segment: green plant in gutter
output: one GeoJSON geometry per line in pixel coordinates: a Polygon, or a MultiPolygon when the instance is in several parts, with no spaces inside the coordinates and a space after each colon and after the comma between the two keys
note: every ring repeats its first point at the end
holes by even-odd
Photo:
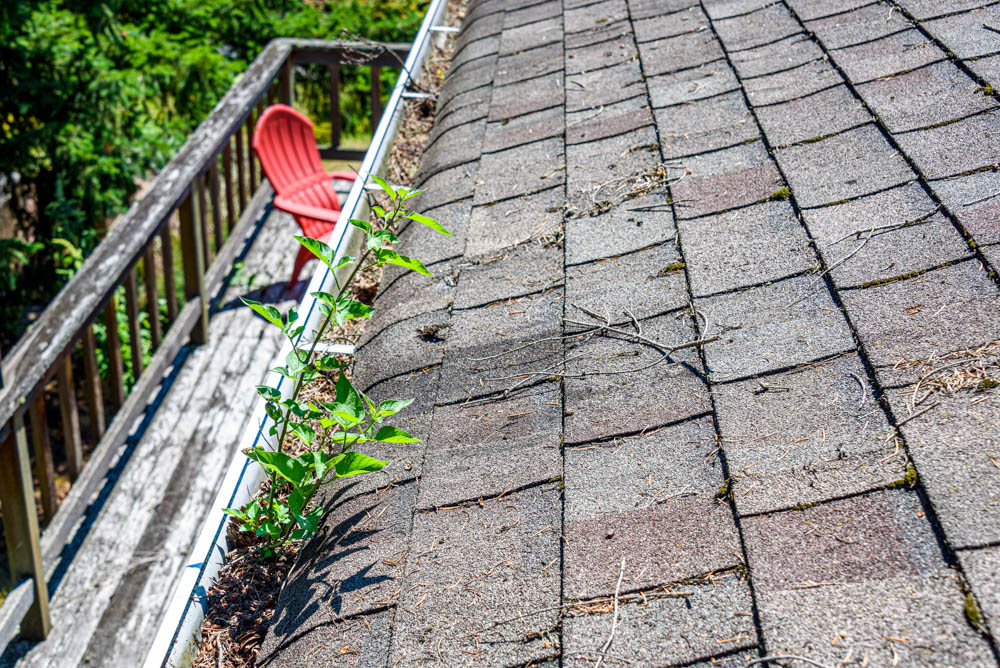
{"type": "Polygon", "coordinates": [[[283,367],[272,369],[292,385],[290,394],[283,394],[279,388],[263,385],[257,388],[271,423],[267,434],[274,439],[272,448],[258,446],[245,454],[265,470],[271,482],[266,496],[255,498],[242,509],[228,508],[223,511],[240,520],[241,531],[251,531],[262,540],[259,553],[266,558],[277,552],[290,541],[308,538],[316,533],[324,509],[310,505],[319,488],[338,479],[381,470],[388,463],[355,450],[366,443],[416,443],[420,440],[384,421],[411,404],[412,399],[375,402],[353,386],[343,372],[343,364],[332,355],[315,356],[316,346],[331,325],[341,325],[354,318],[370,318],[374,308],[349,297],[349,287],[359,275],[381,265],[393,264],[430,276],[422,261],[398,253],[391,247],[399,241],[395,231],[403,220],[415,221],[447,236],[449,232],[432,218],[405,209],[405,203],[421,191],[393,187],[378,177],[372,177],[388,197],[391,207],[372,206],[373,221],[349,220],[365,234],[364,252],[358,258],[345,255],[337,259],[335,250],[319,240],[299,236],[295,239],[331,269],[336,292],[312,292],[319,303],[321,322],[308,347],[300,347],[304,325],[298,324],[298,313],[292,308],[284,317],[276,307],[245,299],[244,303],[279,329],[293,344],[283,367]],[[339,371],[334,402],[299,401],[301,389],[324,373],[339,371]],[[297,455],[289,448],[293,436],[306,450],[297,455]],[[341,284],[338,272],[350,272],[341,284]]]}

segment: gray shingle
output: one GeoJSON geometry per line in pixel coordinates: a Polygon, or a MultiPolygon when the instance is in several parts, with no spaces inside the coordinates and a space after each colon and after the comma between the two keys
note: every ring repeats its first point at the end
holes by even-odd
{"type": "Polygon", "coordinates": [[[693,7],[699,4],[696,0],[628,0],[628,3],[632,19],[636,21],[643,19],[657,16],[662,14],[675,12],[693,7]]]}
{"type": "Polygon", "coordinates": [[[673,238],[676,232],[670,206],[665,193],[660,192],[643,197],[626,201],[598,215],[571,216],[566,219],[566,260],[568,264],[577,264],[641,249],[673,238]]]}
{"type": "Polygon", "coordinates": [[[647,83],[651,106],[656,107],[674,105],[710,97],[739,89],[739,84],[732,69],[723,61],[716,62],[670,74],[647,78],[647,83]]]}
{"type": "Polygon", "coordinates": [[[694,6],[682,11],[653,15],[643,19],[635,19],[633,23],[636,39],[640,42],[649,41],[708,30],[710,26],[709,19],[699,7],[694,6]]]}
{"type": "Polygon", "coordinates": [[[983,23],[1000,28],[1000,7],[994,6],[925,22],[921,25],[934,37],[938,39],[947,49],[960,59],[972,58],[994,53],[1000,51],[1000,34],[983,27],[983,23]]]}
{"type": "Polygon", "coordinates": [[[632,61],[636,58],[637,50],[634,40],[630,37],[615,37],[611,39],[578,47],[567,46],[565,53],[565,65],[567,74],[576,74],[613,66],[632,61]]]}
{"type": "Polygon", "coordinates": [[[724,53],[717,38],[707,31],[700,33],[693,33],[640,44],[639,49],[645,75],[650,76],[674,72],[715,61],[724,59],[724,53]]]}
{"type": "Polygon", "coordinates": [[[942,3],[935,0],[899,0],[899,5],[913,16],[916,20],[922,20],[945,14],[949,14],[963,10],[973,9],[988,4],[988,0],[953,0],[947,3],[942,3]]]}
{"type": "Polygon", "coordinates": [[[461,271],[461,284],[455,296],[455,308],[468,308],[548,289],[563,284],[563,254],[560,248],[535,242],[503,250],[498,255],[486,258],[475,264],[466,262],[461,271]]]}
{"type": "Polygon", "coordinates": [[[759,131],[741,93],[737,91],[677,106],[656,110],[655,114],[663,155],[667,159],[698,154],[735,145],[759,137],[759,131]]]}
{"type": "Polygon", "coordinates": [[[413,551],[408,555],[392,640],[390,665],[443,660],[447,664],[465,663],[472,654],[490,665],[514,665],[544,658],[552,654],[550,633],[557,626],[560,597],[559,540],[559,489],[547,486],[510,494],[498,499],[414,516],[413,551]],[[493,626],[511,617],[521,618],[493,626]]]}
{"type": "Polygon", "coordinates": [[[833,14],[843,12],[869,4],[869,0],[788,0],[788,4],[796,13],[801,20],[806,21],[824,17],[833,14]]]}
{"type": "Polygon", "coordinates": [[[561,105],[563,101],[564,75],[560,72],[534,79],[497,88],[490,107],[488,119],[491,122],[503,120],[561,105]]]}
{"type": "Polygon", "coordinates": [[[685,306],[688,299],[686,283],[679,253],[674,245],[668,242],[647,250],[573,267],[567,268],[567,300],[601,313],[608,312],[614,322],[627,322],[630,317],[625,312],[626,308],[637,318],[642,319],[685,306]]]}
{"type": "Polygon", "coordinates": [[[843,83],[843,79],[830,64],[822,60],[811,60],[801,66],[744,81],[743,86],[750,104],[756,107],[788,101],[843,83]]]}
{"type": "Polygon", "coordinates": [[[976,598],[981,612],[992,629],[1000,622],[1000,546],[986,548],[959,552],[959,558],[976,598]]]}
{"type": "Polygon", "coordinates": [[[861,290],[842,292],[841,297],[872,363],[881,368],[878,373],[883,386],[896,386],[916,380],[917,371],[908,363],[976,345],[989,340],[1000,338],[1000,324],[993,316],[1000,302],[996,286],[973,260],[925,273],[919,276],[861,290]]]}
{"type": "Polygon", "coordinates": [[[495,72],[494,85],[498,87],[516,82],[529,80],[563,70],[563,47],[561,43],[553,43],[547,45],[509,55],[501,56],[497,61],[495,72]]]}
{"type": "Polygon", "coordinates": [[[832,50],[876,39],[912,27],[911,23],[899,11],[892,11],[887,7],[879,2],[827,18],[807,22],[805,27],[815,33],[826,49],[832,50]]]}
{"type": "Polygon", "coordinates": [[[599,2],[595,2],[582,7],[566,9],[564,13],[567,33],[575,33],[595,30],[606,24],[626,19],[628,18],[628,9],[624,0],[604,0],[599,2]]]}
{"type": "MultiPolygon", "coordinates": [[[[911,419],[900,427],[917,471],[949,543],[954,549],[992,543],[1000,539],[1000,495],[997,485],[1000,480],[1000,472],[992,462],[1000,456],[1000,418],[1000,405],[995,390],[979,390],[974,387],[949,396],[943,393],[934,393],[921,405],[913,406],[914,389],[909,386],[899,390],[890,390],[887,394],[897,423],[936,403],[936,407],[911,419]]],[[[944,364],[932,363],[918,366],[921,374],[930,373],[944,364]]],[[[923,397],[925,390],[920,389],[918,399],[923,397]]]]}
{"type": "Polygon", "coordinates": [[[775,155],[790,183],[792,193],[801,207],[816,206],[873,193],[916,178],[902,157],[885,139],[874,125],[867,125],[815,142],[776,150],[775,155]]]}
{"type": "Polygon", "coordinates": [[[447,230],[451,232],[451,236],[443,236],[421,225],[410,225],[401,237],[400,252],[418,259],[428,266],[446,259],[460,256],[466,245],[466,239],[470,226],[471,197],[457,202],[425,208],[424,203],[432,204],[434,199],[444,199],[448,193],[469,188],[470,196],[476,170],[466,165],[437,175],[428,180],[424,186],[428,190],[409,201],[413,204],[409,210],[424,214],[436,220],[447,230]]]}
{"type": "Polygon", "coordinates": [[[983,79],[995,89],[1000,89],[1000,55],[996,55],[972,60],[965,63],[974,73],[983,79]]]}
{"type": "Polygon", "coordinates": [[[839,132],[872,120],[872,116],[846,86],[837,86],[814,94],[777,105],[756,108],[756,116],[771,146],[783,146],[839,132]]]}
{"type": "Polygon", "coordinates": [[[726,48],[730,52],[753,48],[769,44],[801,32],[801,26],[784,4],[774,4],[752,13],[728,19],[714,21],[714,28],[726,48]]]}
{"type": "Polygon", "coordinates": [[[541,21],[513,28],[505,28],[502,35],[499,54],[505,56],[562,41],[563,37],[562,22],[561,17],[555,17],[541,21]]]}
{"type": "Polygon", "coordinates": [[[504,14],[504,28],[508,29],[545,20],[550,18],[562,16],[562,3],[558,0],[549,0],[544,2],[530,3],[525,6],[516,8],[512,7],[504,14]]]}
{"type": "MultiPolygon", "coordinates": [[[[677,351],[667,360],[638,371],[632,371],[662,358],[662,353],[652,346],[619,336],[598,335],[592,338],[568,339],[566,372],[571,375],[596,374],[565,379],[567,415],[564,422],[566,443],[581,443],[640,431],[679,421],[708,411],[711,406],[707,389],[700,377],[701,364],[692,349],[677,351]],[[670,387],[670,393],[663,392],[663,387],[670,387]]],[[[668,346],[694,340],[695,332],[689,317],[679,314],[667,314],[642,323],[643,335],[668,346]]],[[[565,317],[583,322],[591,319],[570,309],[565,317]]],[[[569,331],[582,331],[578,326],[569,331]]]]}
{"type": "Polygon", "coordinates": [[[788,38],[763,46],[734,53],[730,55],[733,66],[742,78],[761,76],[789,69],[822,58],[824,54],[815,41],[804,35],[795,35],[788,38]]]}
{"type": "Polygon", "coordinates": [[[363,354],[378,371],[365,379],[370,383],[420,369],[440,363],[444,352],[444,338],[422,334],[429,328],[445,328],[448,323],[448,315],[446,311],[436,311],[402,321],[380,330],[373,328],[366,330],[356,352],[359,356],[363,354]]]}
{"type": "Polygon", "coordinates": [[[738,15],[757,11],[773,3],[773,0],[706,0],[703,4],[707,13],[713,20],[717,20],[738,15]]]}
{"type": "Polygon", "coordinates": [[[836,265],[830,273],[838,287],[854,286],[907,274],[968,256],[970,250],[952,224],[941,215],[932,215],[935,205],[918,184],[912,183],[870,196],[833,206],[804,210],[803,215],[809,231],[828,266],[836,265]],[[883,229],[874,233],[872,229],[921,220],[903,229],[883,229]]]}
{"type": "Polygon", "coordinates": [[[941,62],[917,70],[872,82],[858,87],[858,92],[891,132],[896,133],[936,124],[970,115],[997,106],[995,99],[983,94],[980,86],[951,62],[941,62]]]}
{"type": "Polygon", "coordinates": [[[565,115],[562,105],[551,108],[488,124],[486,130],[483,146],[483,152],[493,152],[563,135],[565,126],[565,115]]]}
{"type": "Polygon", "coordinates": [[[601,106],[595,110],[587,110],[566,114],[566,143],[571,144],[597,140],[633,131],[653,124],[653,117],[650,111],[648,101],[643,95],[619,102],[601,106]]]}
{"type": "Polygon", "coordinates": [[[565,181],[565,163],[562,138],[553,138],[517,147],[497,153],[484,154],[481,159],[480,177],[475,191],[474,204],[480,205],[540,191],[561,184],[565,181]]]}
{"type": "Polygon", "coordinates": [[[993,661],[987,644],[966,622],[963,611],[964,598],[952,573],[945,567],[936,541],[916,493],[909,491],[892,491],[857,497],[803,510],[745,519],[743,525],[764,635],[770,651],[807,656],[832,665],[851,651],[852,656],[868,657],[871,665],[890,665],[894,659],[901,664],[922,666],[987,664],[993,661]]]}
{"type": "Polygon", "coordinates": [[[816,282],[815,277],[807,276],[787,279],[775,283],[738,292],[695,300],[695,307],[709,323],[703,330],[703,335],[719,335],[721,340],[705,345],[703,349],[711,379],[716,382],[744,377],[789,367],[853,349],[854,345],[850,330],[822,282],[816,282]]]}
{"type": "Polygon", "coordinates": [[[547,238],[557,234],[562,225],[562,213],[565,197],[562,187],[555,187],[531,195],[521,196],[494,204],[473,207],[468,242],[465,252],[467,258],[476,259],[493,256],[504,249],[532,240],[547,238]]]}
{"type": "Polygon", "coordinates": [[[1000,212],[1000,171],[981,171],[961,177],[930,182],[931,189],[979,245],[1000,243],[1000,227],[997,223],[1000,212]]]}
{"type": "Polygon", "coordinates": [[[483,139],[486,128],[486,118],[481,118],[474,121],[455,126],[436,138],[435,142],[426,148],[417,178],[425,180],[428,176],[449,168],[478,160],[481,152],[483,139]]]}
{"type": "MultiPolygon", "coordinates": [[[[779,172],[770,159],[761,164],[701,178],[688,178],[672,187],[677,217],[681,219],[697,217],[763,201],[779,192],[783,185],[779,172]]],[[[712,156],[721,156],[730,153],[733,149],[708,154],[712,156]]]]}
{"type": "Polygon", "coordinates": [[[720,432],[733,485],[733,499],[740,514],[755,514],[843,497],[874,489],[901,479],[906,471],[903,457],[891,457],[895,447],[884,439],[890,430],[887,419],[878,407],[874,389],[867,381],[865,369],[855,353],[822,363],[809,365],[783,374],[720,386],[714,390],[720,432]]]}
{"type": "MultiPolygon", "coordinates": [[[[622,602],[614,640],[608,650],[605,663],[612,665],[627,662],[638,665],[676,664],[708,656],[718,651],[720,643],[731,648],[753,646],[756,641],[756,631],[753,625],[750,588],[745,579],[733,574],[670,587],[622,602]]],[[[571,666],[592,666],[602,655],[601,650],[611,629],[612,617],[605,605],[599,607],[600,612],[593,612],[585,606],[570,611],[563,623],[564,651],[570,657],[564,664],[571,666]]]]}
{"type": "Polygon", "coordinates": [[[816,258],[810,247],[806,233],[790,205],[783,201],[774,201],[692,221],[681,220],[678,225],[693,295],[706,295],[778,279],[788,275],[805,271],[817,264],[816,258]]]}
{"type": "Polygon", "coordinates": [[[991,111],[946,125],[900,135],[897,139],[901,148],[926,178],[933,179],[945,177],[983,167],[995,165],[999,162],[995,144],[995,137],[1000,131],[1000,112],[991,111]]]}
{"type": "Polygon", "coordinates": [[[348,668],[375,668],[387,663],[394,611],[388,610],[371,615],[333,623],[324,618],[323,621],[310,619],[309,628],[297,628],[291,638],[270,629],[258,655],[261,662],[267,665],[282,668],[307,664],[344,666],[348,668]]]}
{"type": "Polygon", "coordinates": [[[916,29],[901,32],[878,40],[831,52],[830,56],[852,82],[859,83],[895,74],[919,67],[946,58],[945,53],[916,29]]]}
{"type": "Polygon", "coordinates": [[[575,74],[567,77],[566,92],[566,107],[569,112],[596,109],[604,105],[639,96],[645,96],[646,92],[638,62],[628,61],[612,67],[592,72],[575,74]]]}
{"type": "Polygon", "coordinates": [[[610,138],[579,144],[566,145],[567,187],[567,197],[579,209],[588,209],[596,202],[611,198],[616,191],[615,187],[660,163],[655,129],[647,127],[610,138]]]}

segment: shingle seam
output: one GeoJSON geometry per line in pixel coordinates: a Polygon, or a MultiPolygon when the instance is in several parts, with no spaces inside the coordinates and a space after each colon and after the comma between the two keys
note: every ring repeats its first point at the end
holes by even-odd
{"type": "MultiPolygon", "coordinates": [[[[415,513],[433,513],[488,501],[496,500],[508,495],[548,486],[559,481],[561,475],[554,478],[529,483],[509,488],[501,492],[474,496],[453,501],[441,506],[425,506],[415,505],[414,509],[415,513]]],[[[455,448],[442,449],[435,452],[446,452],[460,456],[464,449],[475,448],[489,443],[466,444],[455,448]]]]}
{"type": "Polygon", "coordinates": [[[680,102],[657,106],[653,106],[650,108],[654,111],[660,111],[678,107],[685,106],[704,101],[709,101],[722,96],[731,94],[739,91],[738,84],[736,87],[701,97],[680,102]]]}
{"type": "MultiPolygon", "coordinates": [[[[738,294],[750,290],[769,286],[784,281],[795,278],[807,277],[816,274],[814,267],[801,271],[794,272],[775,278],[748,284],[742,284],[732,288],[706,293],[692,293],[696,299],[709,299],[727,295],[738,294]]],[[[686,222],[693,219],[682,219],[686,222]]],[[[720,212],[721,215],[727,212],[720,212]]]]}
{"type": "MultiPolygon", "coordinates": [[[[553,19],[560,18],[559,14],[552,16],[529,20],[525,22],[509,25],[504,24],[503,30],[510,30],[523,28],[547,21],[552,21],[553,19]]],[[[562,40],[554,40],[558,42],[562,40]]]]}
{"type": "Polygon", "coordinates": [[[995,114],[1000,108],[1000,104],[994,104],[994,106],[960,117],[915,128],[897,131],[892,133],[894,136],[898,136],[935,129],[948,126],[963,121],[983,115],[988,114],[995,114]]]}
{"type": "MultiPolygon", "coordinates": [[[[615,138],[619,137],[643,130],[655,125],[655,121],[651,117],[650,122],[611,134],[603,135],[593,138],[584,139],[580,141],[566,141],[566,146],[580,147],[596,142],[615,138]]],[[[634,113],[640,113],[638,110],[634,113]]]]}
{"type": "Polygon", "coordinates": [[[524,78],[507,81],[503,84],[499,86],[495,86],[495,88],[501,88],[515,84],[521,84],[538,79],[539,79],[563,72],[561,68],[549,70],[542,73],[529,76],[524,78]]]}
{"type": "MultiPolygon", "coordinates": [[[[666,244],[670,243],[671,239],[669,238],[662,241],[647,245],[641,248],[627,251],[608,256],[604,256],[573,263],[566,263],[566,269],[575,268],[619,258],[629,256],[658,248],[666,244]]],[[[663,313],[668,313],[672,311],[667,311],[663,313]]]]}
{"type": "MultiPolygon", "coordinates": [[[[568,284],[566,231],[568,227],[565,208],[569,201],[569,183],[568,158],[565,138],[568,131],[567,114],[569,113],[568,96],[570,71],[568,60],[567,36],[565,32],[566,0],[561,0],[560,4],[564,23],[563,47],[562,51],[563,63],[562,96],[563,110],[563,152],[564,168],[568,171],[562,185],[562,192],[564,207],[562,218],[562,273],[564,286],[568,284]]],[[[559,432],[560,438],[560,468],[562,476],[562,483],[560,492],[559,525],[560,537],[566,536],[566,495],[565,491],[566,469],[566,453],[565,444],[567,403],[565,378],[559,378],[560,399],[559,432]]],[[[559,548],[559,586],[558,601],[561,606],[566,602],[565,590],[566,586],[565,540],[561,538],[558,542],[559,548]]],[[[558,629],[559,649],[560,666],[564,661],[563,650],[565,646],[564,626],[560,613],[558,629]]],[[[560,328],[559,332],[565,335],[567,327],[565,320],[567,313],[565,287],[563,293],[560,328]]],[[[568,358],[564,338],[562,348],[562,369],[566,368],[568,358]]]]}
{"type": "Polygon", "coordinates": [[[840,286],[838,289],[843,292],[865,290],[870,288],[889,284],[911,279],[920,276],[970,261],[975,260],[972,249],[968,248],[969,254],[966,256],[943,262],[936,265],[875,281],[875,285],[870,282],[864,284],[849,286],[840,286]]]}
{"type": "MultiPolygon", "coordinates": [[[[565,442],[564,447],[571,450],[577,450],[593,446],[605,446],[610,447],[624,440],[629,440],[653,434],[663,429],[701,420],[712,415],[711,411],[705,411],[660,424],[650,425],[641,429],[598,438],[579,441],[565,442]]],[[[658,588],[664,585],[660,584],[650,588],[658,588]]]]}
{"type": "Polygon", "coordinates": [[[823,135],[809,138],[786,144],[774,145],[775,150],[801,146],[822,141],[853,131],[857,130],[866,126],[872,124],[872,120],[867,120],[852,126],[823,135]]]}
{"type": "MultiPolygon", "coordinates": [[[[971,8],[957,10],[923,18],[918,18],[912,17],[912,20],[919,23],[928,22],[944,18],[948,18],[970,12],[992,7],[1000,3],[996,0],[985,3],[979,6],[971,8]]],[[[907,17],[909,18],[913,15],[907,17]]]]}
{"type": "MultiPolygon", "coordinates": [[[[753,574],[747,567],[745,573],[751,599],[754,631],[757,637],[756,648],[760,657],[765,656],[766,647],[756,590],[753,585],[753,574]]],[[[698,319],[694,314],[694,299],[687,259],[684,253],[682,236],[678,225],[675,236],[678,253],[684,265],[683,269],[688,297],[692,312],[692,322],[696,339],[704,334],[701,330],[698,319]]],[[[742,562],[745,567],[749,564],[746,542],[733,500],[729,498],[728,502],[739,542],[742,562]]],[[[711,390],[712,385],[709,380],[706,384],[706,389],[709,393],[709,403],[712,415],[712,428],[717,438],[721,438],[715,398],[711,390]]],[[[725,451],[720,448],[717,452],[724,480],[729,479],[731,475],[725,451]]],[[[642,49],[638,49],[637,53],[647,92],[649,94],[649,77],[646,72],[642,49]]],[[[678,218],[671,184],[667,182],[666,188],[673,218],[676,222],[678,218]]],[[[662,138],[661,138],[658,124],[653,126],[656,134],[661,163],[669,162],[663,152],[662,138]]],[[[707,377],[710,369],[703,348],[697,348],[696,352],[707,377]]],[[[700,10],[708,16],[703,2],[699,2],[700,10]]],[[[627,4],[630,20],[632,16],[631,4],[627,4]]]]}
{"type": "Polygon", "coordinates": [[[808,93],[787,98],[783,98],[777,101],[753,105],[749,105],[749,97],[748,100],[748,105],[755,109],[757,108],[772,107],[801,99],[805,99],[845,84],[841,81],[808,93]]]}
{"type": "MultiPolygon", "coordinates": [[[[911,25],[892,32],[880,35],[876,37],[867,39],[836,47],[828,47],[821,37],[817,36],[814,37],[826,53],[830,53],[873,43],[883,39],[901,34],[909,30],[914,29],[915,25],[911,25]]],[[[804,25],[807,33],[814,35],[814,33],[810,30],[808,25],[804,25]]]]}
{"type": "Polygon", "coordinates": [[[876,195],[917,182],[920,180],[915,178],[902,182],[889,185],[885,187],[881,188],[838,200],[815,205],[805,206],[798,206],[803,211],[809,211],[836,206],[876,195]]]}
{"type": "MultiPolygon", "coordinates": [[[[431,139],[424,147],[424,152],[425,152],[437,143],[441,139],[446,136],[454,130],[462,128],[471,124],[483,121],[488,117],[484,114],[473,118],[464,120],[448,127],[438,133],[431,133],[431,139]]],[[[456,163],[456,165],[462,163],[456,163]]]]}
{"type": "Polygon", "coordinates": [[[464,306],[454,306],[453,311],[463,312],[474,311],[495,306],[515,300],[535,296],[543,296],[550,291],[566,287],[563,281],[540,289],[508,296],[498,299],[494,299],[483,302],[476,302],[470,305],[464,306]]]}
{"type": "MultiPolygon", "coordinates": [[[[906,438],[898,428],[875,365],[873,363],[853,321],[851,314],[843,302],[828,270],[822,276],[834,303],[843,315],[855,342],[858,356],[864,366],[868,384],[873,389],[879,405],[903,446],[904,453],[912,461],[909,444],[906,438]]],[[[924,513],[930,524],[946,562],[961,569],[949,547],[944,529],[930,500],[929,494],[918,471],[918,477],[916,490],[924,513]]],[[[819,249],[804,220],[793,191],[790,200],[800,222],[804,227],[809,238],[809,243],[825,268],[829,266],[825,256],[819,249]]],[[[882,132],[892,147],[901,154],[912,169],[914,164],[903,152],[876,118],[882,132]]],[[[831,64],[842,77],[856,99],[863,101],[842,69],[831,59],[831,64]]],[[[988,638],[995,659],[1000,659],[1000,653],[993,637],[988,638]]],[[[926,184],[926,180],[920,176],[919,180],[927,193],[939,204],[926,184]]],[[[789,8],[792,17],[805,28],[805,25],[794,10],[789,8]]],[[[829,52],[812,32],[809,33],[825,53],[829,52]]],[[[775,160],[777,168],[787,184],[787,179],[779,163],[775,160]]],[[[768,152],[773,156],[773,149],[768,143],[765,135],[765,144],[768,148],[768,152]]],[[[751,111],[756,121],[756,114],[751,107],[751,111]]],[[[921,174],[915,168],[914,173],[921,174]]]]}
{"type": "Polygon", "coordinates": [[[1000,547],[1000,541],[993,541],[989,542],[966,545],[954,548],[956,552],[969,552],[991,548],[1000,547]]]}
{"type": "Polygon", "coordinates": [[[860,9],[864,9],[876,5],[881,4],[881,0],[874,0],[873,2],[842,10],[840,10],[826,14],[811,17],[808,19],[804,19],[804,22],[808,23],[808,22],[826,19],[845,14],[847,14],[860,9]]]}
{"type": "MultiPolygon", "coordinates": [[[[740,81],[751,81],[762,78],[780,74],[784,74],[792,71],[815,63],[823,60],[822,56],[798,64],[770,72],[744,77],[739,77],[740,81]]],[[[807,40],[809,38],[804,35],[807,40]]]]}
{"type": "MultiPolygon", "coordinates": [[[[511,195],[477,204],[474,204],[474,208],[478,208],[489,207],[516,199],[551,191],[561,187],[561,185],[556,185],[511,195]]],[[[548,138],[549,141],[554,138],[548,138]]],[[[499,151],[495,153],[500,153],[503,151],[499,151]]],[[[546,140],[538,140],[541,141],[548,141],[546,140]]],[[[565,164],[562,168],[565,169],[565,164]]]]}
{"type": "Polygon", "coordinates": [[[501,50],[498,57],[502,58],[519,55],[525,53],[559,44],[562,42],[558,39],[552,39],[552,40],[532,45],[526,48],[521,48],[507,51],[501,50]]]}
{"type": "MultiPolygon", "coordinates": [[[[468,393],[464,396],[453,399],[442,399],[434,403],[434,409],[460,405],[473,405],[477,403],[495,401],[504,398],[504,389],[495,391],[480,393],[468,393]]],[[[538,380],[526,382],[518,386],[517,392],[537,388],[547,383],[553,382],[549,376],[538,380]]]]}
{"type": "Polygon", "coordinates": [[[779,42],[805,34],[804,31],[796,31],[770,41],[741,48],[728,51],[728,53],[734,54],[743,53],[754,50],[773,46],[779,42]]]}
{"type": "MultiPolygon", "coordinates": [[[[413,270],[400,274],[384,285],[380,284],[379,289],[375,298],[376,300],[400,280],[406,277],[414,274],[413,270]]],[[[456,255],[425,264],[426,268],[431,269],[438,265],[450,262],[463,257],[462,255],[456,255]]],[[[404,231],[409,227],[409,223],[406,228],[400,231],[404,231]]],[[[412,222],[410,223],[415,225],[418,223],[412,222]]]]}
{"type": "Polygon", "coordinates": [[[774,369],[770,369],[758,373],[712,381],[713,385],[724,386],[743,383],[749,380],[767,379],[799,373],[806,371],[818,364],[826,362],[857,353],[856,347],[836,352],[825,354],[807,361],[797,363],[774,369]]]}
{"type": "Polygon", "coordinates": [[[774,0],[774,1],[753,9],[719,18],[713,19],[704,6],[704,2],[699,2],[699,5],[710,21],[722,21],[744,17],[748,16],[753,14],[770,8],[776,5],[783,4],[782,0],[774,0]]]}
{"type": "Polygon", "coordinates": [[[778,508],[771,510],[750,512],[740,515],[741,519],[749,519],[768,516],[773,514],[803,511],[810,508],[827,506],[852,499],[862,498],[878,494],[884,492],[889,489],[894,489],[893,483],[886,485],[881,485],[842,495],[826,498],[821,501],[778,508]]]}
{"type": "MultiPolygon", "coordinates": [[[[723,58],[712,58],[709,60],[695,64],[675,69],[658,72],[647,76],[649,78],[654,78],[671,75],[678,74],[696,69],[721,61],[723,58]]],[[[645,42],[644,45],[648,45],[656,42],[645,42]]],[[[641,48],[639,51],[641,56],[641,48]]]]}
{"type": "Polygon", "coordinates": [[[876,82],[885,80],[908,74],[931,66],[938,65],[950,61],[944,53],[941,58],[918,66],[898,71],[891,74],[853,82],[855,86],[862,86],[876,82]]]}

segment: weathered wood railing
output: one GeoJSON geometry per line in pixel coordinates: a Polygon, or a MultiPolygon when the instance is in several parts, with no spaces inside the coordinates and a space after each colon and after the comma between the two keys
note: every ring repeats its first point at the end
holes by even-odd
{"type": "Polygon", "coordinates": [[[65,543],[99,487],[116,455],[183,344],[206,342],[212,298],[219,293],[246,236],[273,195],[251,150],[255,122],[268,103],[292,101],[296,64],[325,64],[330,74],[332,146],[321,153],[328,159],[361,159],[365,152],[340,149],[340,67],[346,64],[370,67],[372,128],[381,115],[380,68],[401,67],[410,45],[280,39],[270,42],[154,181],[144,196],[112,228],[77,273],[0,364],[0,507],[12,586],[0,610],[0,648],[9,641],[19,624],[22,638],[43,639],[50,630],[47,576],[56,564],[65,543]],[[64,458],[70,483],[68,495],[58,504],[52,443],[62,446],[54,452],[64,458]],[[105,327],[104,375],[98,367],[96,325],[105,327]],[[124,298],[128,341],[120,339],[118,300],[124,298]],[[124,344],[130,353],[131,386],[126,384],[124,344]],[[144,320],[152,356],[143,362],[144,320]],[[182,300],[175,280],[175,260],[182,267],[182,300]],[[50,438],[50,423],[58,425],[59,439],[50,438]],[[83,412],[77,402],[82,392],[83,412]]]}

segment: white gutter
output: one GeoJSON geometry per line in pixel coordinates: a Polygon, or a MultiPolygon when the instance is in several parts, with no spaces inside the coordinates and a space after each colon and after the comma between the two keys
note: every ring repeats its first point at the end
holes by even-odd
{"type": "MultiPolygon", "coordinates": [[[[241,506],[249,502],[265,478],[261,468],[247,459],[243,452],[259,444],[267,422],[263,400],[258,398],[218,492],[212,504],[166,609],[144,664],[144,668],[185,668],[197,657],[198,642],[206,611],[205,595],[224,562],[227,553],[226,526],[229,517],[222,512],[223,508],[241,506]]],[[[427,12],[365,156],[357,177],[344,205],[341,220],[367,217],[367,199],[364,194],[370,175],[382,173],[389,149],[398,129],[403,111],[401,103],[413,72],[419,75],[431,44],[432,32],[443,17],[447,4],[446,0],[431,0],[427,12]]],[[[305,314],[305,329],[299,340],[316,330],[321,316],[312,292],[328,290],[331,283],[330,269],[313,274],[299,311],[305,314]]],[[[363,239],[354,226],[339,223],[327,243],[336,250],[336,259],[346,254],[355,254],[363,239]]],[[[268,381],[280,389],[284,399],[291,395],[291,383],[273,373],[268,381]]],[[[292,347],[287,340],[276,357],[279,366],[292,347]]],[[[348,271],[345,267],[341,278],[346,278],[348,271]]]]}

